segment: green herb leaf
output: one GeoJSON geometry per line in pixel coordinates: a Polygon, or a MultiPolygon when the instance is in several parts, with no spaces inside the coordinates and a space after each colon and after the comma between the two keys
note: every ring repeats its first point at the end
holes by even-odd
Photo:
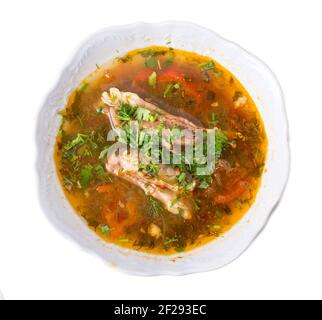
{"type": "Polygon", "coordinates": [[[147,204],[144,206],[144,213],[149,216],[153,218],[157,218],[161,216],[165,210],[160,202],[151,196],[150,195],[146,195],[147,204]]]}
{"type": "Polygon", "coordinates": [[[148,110],[144,108],[139,107],[136,111],[136,115],[135,116],[138,121],[149,121],[153,122],[157,120],[157,114],[153,114],[148,110]]]}
{"type": "Polygon", "coordinates": [[[143,50],[138,53],[140,53],[142,57],[150,57],[158,55],[162,55],[166,53],[168,51],[164,50],[160,50],[146,49],[147,50],[143,50]]]}
{"type": "Polygon", "coordinates": [[[136,110],[137,109],[128,104],[124,103],[122,103],[120,107],[120,109],[118,113],[118,119],[121,121],[126,122],[130,121],[135,118],[136,110]]]}
{"type": "Polygon", "coordinates": [[[180,199],[179,195],[178,197],[177,197],[171,201],[170,206],[170,208],[172,208],[177,204],[180,199]]]}
{"type": "Polygon", "coordinates": [[[174,83],[169,83],[166,87],[164,93],[164,98],[166,98],[172,94],[173,90],[173,89],[178,90],[180,89],[180,84],[178,83],[172,84],[174,83]]]}
{"type": "Polygon", "coordinates": [[[100,224],[98,227],[101,233],[105,235],[109,234],[111,232],[111,228],[106,224],[100,224]]]}
{"type": "Polygon", "coordinates": [[[64,147],[65,150],[70,150],[79,145],[81,145],[85,143],[87,136],[79,133],[80,134],[77,134],[76,138],[67,143],[64,147]]]}
{"type": "Polygon", "coordinates": [[[216,114],[217,113],[212,112],[211,117],[211,121],[209,123],[210,125],[214,125],[218,124],[218,118],[216,114]]]}
{"type": "Polygon", "coordinates": [[[190,183],[185,186],[185,190],[189,192],[192,192],[195,188],[195,184],[196,183],[192,182],[190,183]]]}
{"type": "Polygon", "coordinates": [[[166,87],[165,92],[164,90],[164,95],[163,95],[165,99],[168,95],[169,95],[172,90],[173,86],[172,82],[171,84],[170,82],[166,87]]]}
{"type": "Polygon", "coordinates": [[[179,83],[175,83],[174,86],[174,88],[178,90],[179,88],[180,90],[180,84],[179,83]]]}
{"type": "Polygon", "coordinates": [[[215,144],[216,160],[219,160],[220,156],[221,157],[223,150],[228,143],[229,141],[227,137],[222,130],[218,129],[217,128],[215,135],[215,144]]]}
{"type": "Polygon", "coordinates": [[[205,71],[207,71],[215,69],[215,65],[213,61],[211,61],[207,63],[201,65],[201,68],[205,71]]]}
{"type": "Polygon", "coordinates": [[[82,82],[78,88],[77,87],[77,92],[80,93],[82,93],[88,88],[89,84],[90,83],[84,82],[83,83],[82,82]]]}
{"type": "Polygon", "coordinates": [[[158,175],[159,167],[155,164],[151,162],[151,163],[148,164],[145,169],[147,172],[153,176],[157,176],[158,175]]]}
{"type": "Polygon", "coordinates": [[[89,164],[83,167],[80,173],[80,183],[82,187],[82,188],[86,188],[92,179],[93,177],[93,166],[89,164]]]}
{"type": "Polygon", "coordinates": [[[157,59],[153,57],[150,56],[145,59],[145,64],[147,68],[153,68],[157,66],[157,59]]]}
{"type": "Polygon", "coordinates": [[[187,173],[183,172],[178,176],[177,177],[177,181],[178,181],[180,185],[184,184],[186,180],[186,174],[187,173]]]}
{"type": "Polygon", "coordinates": [[[101,152],[99,158],[101,160],[105,158],[107,156],[110,146],[108,146],[104,147],[104,148],[101,152]]]}
{"type": "Polygon", "coordinates": [[[173,61],[171,60],[167,60],[164,62],[164,66],[167,67],[171,66],[173,63],[173,61]]]}
{"type": "Polygon", "coordinates": [[[95,171],[97,175],[100,179],[105,179],[106,175],[106,173],[102,165],[96,165],[95,167],[95,171]]]}
{"type": "Polygon", "coordinates": [[[202,189],[206,189],[210,186],[208,182],[206,181],[202,181],[198,187],[198,188],[202,189]]]}
{"type": "Polygon", "coordinates": [[[213,183],[213,179],[211,175],[207,176],[201,176],[199,177],[200,183],[198,187],[198,188],[202,189],[206,189],[213,183]]]}
{"type": "Polygon", "coordinates": [[[152,72],[148,79],[148,82],[149,86],[153,87],[154,88],[156,87],[157,79],[157,74],[156,72],[152,72]]]}
{"type": "Polygon", "coordinates": [[[193,200],[194,204],[195,211],[197,211],[197,212],[201,210],[201,205],[202,201],[199,199],[195,199],[193,200]]]}
{"type": "Polygon", "coordinates": [[[175,238],[170,238],[164,241],[164,245],[167,246],[175,242],[176,242],[180,241],[178,239],[174,237],[175,238]]]}

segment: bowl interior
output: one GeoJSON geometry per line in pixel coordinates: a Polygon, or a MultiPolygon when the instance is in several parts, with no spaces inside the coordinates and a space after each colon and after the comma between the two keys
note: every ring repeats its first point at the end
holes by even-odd
{"type": "Polygon", "coordinates": [[[265,64],[235,44],[228,41],[211,31],[190,23],[176,22],[166,22],[157,24],[147,24],[141,23],[125,26],[108,28],[93,35],[82,45],[71,62],[63,72],[57,85],[48,96],[39,114],[37,135],[38,155],[37,167],[39,176],[40,199],[44,211],[48,217],[62,232],[75,240],[84,248],[96,253],[106,261],[129,273],[141,275],[155,275],[168,274],[177,275],[210,270],[221,267],[237,258],[252,242],[265,225],[270,215],[280,198],[287,180],[289,167],[288,132],[282,93],[277,80],[265,64]],[[65,106],[71,93],[88,74],[95,70],[97,64],[104,64],[131,50],[152,45],[168,46],[170,42],[172,47],[194,52],[211,57],[233,73],[252,96],[263,119],[269,141],[267,161],[261,185],[255,202],[239,223],[217,240],[189,252],[172,256],[158,256],[129,250],[107,243],[97,236],[74,211],[66,199],[57,177],[53,156],[55,140],[61,120],[57,112],[65,106]]]}

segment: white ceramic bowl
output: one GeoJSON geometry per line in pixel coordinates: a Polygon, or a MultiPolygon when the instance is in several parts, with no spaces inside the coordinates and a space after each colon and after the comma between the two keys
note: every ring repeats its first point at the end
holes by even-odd
{"type": "Polygon", "coordinates": [[[137,275],[181,275],[212,270],[224,266],[238,257],[252,242],[264,227],[274,209],[280,200],[288,178],[289,164],[288,127],[281,89],[276,78],[265,64],[239,46],[222,38],[214,32],[193,24],[184,22],[166,22],[154,24],[138,23],[129,25],[107,28],[91,36],[80,48],[61,76],[56,86],[47,97],[39,116],[37,134],[38,155],[37,166],[39,177],[40,200],[44,211],[49,218],[64,234],[77,241],[81,246],[89,251],[97,254],[106,261],[126,272],[137,275]],[[58,179],[53,157],[55,140],[61,120],[57,113],[65,105],[71,93],[88,74],[95,70],[97,64],[103,64],[133,49],[154,45],[166,45],[170,40],[172,47],[194,52],[211,57],[233,73],[243,84],[254,100],[264,121],[269,141],[268,156],[261,186],[254,204],[237,225],[220,238],[192,251],[171,256],[156,256],[122,248],[104,241],[88,228],[86,224],[74,211],[66,199],[58,179]]]}

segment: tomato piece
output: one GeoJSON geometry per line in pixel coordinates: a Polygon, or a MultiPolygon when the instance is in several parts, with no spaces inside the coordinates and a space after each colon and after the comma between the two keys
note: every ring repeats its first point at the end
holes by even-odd
{"type": "MultiPolygon", "coordinates": [[[[200,93],[198,91],[196,86],[192,83],[186,80],[182,71],[175,67],[170,67],[161,72],[158,76],[158,82],[163,82],[167,83],[174,82],[179,83],[182,89],[187,95],[192,97],[198,105],[202,102],[202,98],[200,93]]],[[[148,78],[152,72],[151,70],[144,70],[137,73],[133,80],[134,85],[139,86],[143,83],[147,84],[148,78]]]]}
{"type": "Polygon", "coordinates": [[[119,208],[115,209],[112,204],[113,208],[109,204],[103,211],[103,216],[105,221],[109,226],[112,230],[110,234],[111,240],[116,240],[123,236],[126,231],[126,229],[132,225],[137,222],[138,214],[138,207],[141,203],[137,200],[130,199],[127,204],[125,209],[119,210],[119,208]]]}
{"type": "Polygon", "coordinates": [[[135,76],[133,80],[134,84],[137,85],[141,82],[141,83],[143,82],[147,83],[149,75],[150,76],[152,72],[151,70],[144,70],[139,72],[135,75],[135,76]]]}
{"type": "Polygon", "coordinates": [[[159,76],[158,81],[161,82],[174,82],[179,83],[186,94],[192,97],[193,97],[197,104],[201,104],[202,98],[195,85],[191,82],[186,81],[186,80],[183,73],[178,69],[174,67],[169,67],[164,73],[159,76]]]}
{"type": "Polygon", "coordinates": [[[247,190],[248,182],[244,180],[240,180],[232,186],[231,191],[226,194],[216,194],[214,197],[215,202],[219,204],[226,204],[230,202],[231,202],[239,197],[247,190]]]}

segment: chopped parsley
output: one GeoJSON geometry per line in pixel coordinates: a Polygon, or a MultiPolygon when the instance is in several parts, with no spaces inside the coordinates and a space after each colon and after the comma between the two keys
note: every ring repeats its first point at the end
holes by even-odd
{"type": "Polygon", "coordinates": [[[145,59],[145,64],[147,68],[153,68],[157,66],[158,64],[158,62],[156,58],[150,56],[145,59]]]}
{"type": "Polygon", "coordinates": [[[76,138],[72,140],[64,146],[64,149],[68,151],[79,145],[85,144],[87,136],[79,133],[80,134],[77,134],[76,138]]]}
{"type": "Polygon", "coordinates": [[[86,165],[81,169],[80,176],[80,184],[82,188],[86,188],[92,179],[93,177],[93,166],[89,164],[87,165],[86,165]]]}
{"type": "Polygon", "coordinates": [[[118,113],[118,119],[121,121],[126,122],[131,121],[135,116],[136,110],[137,109],[126,103],[122,103],[120,107],[120,109],[118,113]]]}
{"type": "Polygon", "coordinates": [[[211,61],[207,63],[201,65],[201,68],[205,71],[213,70],[215,69],[215,65],[213,61],[211,61]]]}
{"type": "Polygon", "coordinates": [[[139,52],[141,56],[147,58],[145,57],[150,57],[159,55],[163,55],[168,51],[164,50],[160,50],[146,49],[147,50],[143,50],[139,52]]]}
{"type": "Polygon", "coordinates": [[[104,148],[101,152],[99,158],[101,160],[105,158],[107,156],[110,146],[108,146],[104,147],[104,148]]]}
{"type": "Polygon", "coordinates": [[[82,82],[78,88],[77,87],[77,92],[80,93],[82,93],[88,88],[89,84],[90,83],[84,82],[83,83],[82,82]]]}
{"type": "Polygon", "coordinates": [[[148,78],[148,82],[149,86],[153,87],[154,88],[156,87],[157,81],[157,74],[154,70],[154,72],[152,72],[150,76],[148,78]]]}
{"type": "Polygon", "coordinates": [[[98,227],[101,233],[105,235],[109,234],[112,230],[111,229],[107,224],[100,224],[98,227]]]}
{"type": "Polygon", "coordinates": [[[103,111],[103,109],[101,106],[96,109],[97,114],[101,115],[103,111]]]}

